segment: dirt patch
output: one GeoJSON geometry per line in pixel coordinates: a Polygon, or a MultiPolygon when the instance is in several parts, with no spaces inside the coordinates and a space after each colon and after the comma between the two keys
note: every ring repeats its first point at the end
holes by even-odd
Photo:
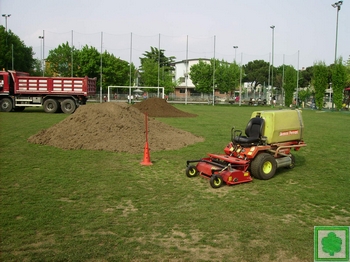
{"type": "Polygon", "coordinates": [[[158,98],[151,98],[147,99],[142,101],[142,102],[134,104],[134,106],[142,112],[145,113],[147,112],[148,116],[153,117],[196,117],[197,115],[185,112],[178,109],[173,106],[166,101],[166,100],[158,98]]]}
{"type": "MultiPolygon", "coordinates": [[[[124,103],[103,103],[99,104],[90,104],[79,107],[76,112],[62,121],[47,129],[41,131],[27,139],[31,143],[48,145],[64,149],[78,149],[101,150],[116,152],[139,153],[143,153],[145,142],[145,114],[140,111],[136,106],[131,106],[124,103]]],[[[170,150],[175,150],[195,143],[204,141],[204,138],[196,136],[186,131],[172,127],[153,118],[149,118],[148,125],[148,135],[149,149],[153,151],[170,150]]],[[[158,105],[163,103],[164,99],[148,99],[141,103],[151,100],[154,101],[152,110],[148,104],[149,112],[163,111],[165,116],[166,107],[159,108],[158,105]]],[[[174,107],[170,106],[168,115],[172,115],[174,111],[174,107]]],[[[185,115],[188,113],[178,110],[185,115]]]]}

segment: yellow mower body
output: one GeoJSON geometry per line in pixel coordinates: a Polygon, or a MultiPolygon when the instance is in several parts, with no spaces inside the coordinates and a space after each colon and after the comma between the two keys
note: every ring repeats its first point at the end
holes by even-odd
{"type": "Polygon", "coordinates": [[[276,110],[258,111],[252,112],[251,119],[258,116],[264,119],[264,127],[263,136],[265,136],[267,144],[271,144],[290,141],[297,141],[303,139],[303,134],[304,124],[302,118],[302,114],[301,110],[276,110]]]}

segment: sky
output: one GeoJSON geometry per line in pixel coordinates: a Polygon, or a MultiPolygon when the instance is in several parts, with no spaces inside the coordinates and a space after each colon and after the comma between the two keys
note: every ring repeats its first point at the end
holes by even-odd
{"type": "Polygon", "coordinates": [[[283,64],[291,65],[300,69],[311,66],[316,62],[323,61],[328,65],[334,62],[335,57],[337,14],[338,20],[337,57],[342,56],[344,60],[350,59],[350,0],[344,0],[339,12],[331,6],[337,0],[184,0],[98,0],[0,0],[0,14],[12,15],[6,19],[1,17],[1,25],[5,26],[15,34],[28,46],[32,46],[36,58],[47,57],[49,51],[66,42],[79,49],[86,45],[95,47],[99,51],[113,53],[115,56],[139,66],[143,52],[150,51],[151,46],[163,49],[166,57],[175,56],[175,61],[200,58],[214,58],[231,62],[235,60],[239,63],[245,64],[254,60],[264,60],[276,66],[283,64]],[[44,35],[44,41],[38,37],[44,35]]]}

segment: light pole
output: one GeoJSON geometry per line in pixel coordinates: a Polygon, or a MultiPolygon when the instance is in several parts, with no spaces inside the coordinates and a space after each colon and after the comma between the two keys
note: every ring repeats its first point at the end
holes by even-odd
{"type": "Polygon", "coordinates": [[[341,8],[341,6],[343,2],[344,1],[339,1],[337,2],[333,4],[332,3],[332,7],[337,8],[336,26],[336,32],[335,49],[335,56],[334,63],[336,63],[337,57],[337,47],[338,31],[338,20],[339,12],[341,8]]]}
{"type": "Polygon", "coordinates": [[[271,75],[271,96],[273,93],[273,75],[274,59],[274,30],[275,26],[273,25],[269,27],[272,29],[272,60],[271,75]]]}
{"type": "Polygon", "coordinates": [[[5,29],[7,33],[7,18],[11,16],[11,14],[2,14],[3,17],[5,17],[5,29]]]}
{"type": "Polygon", "coordinates": [[[41,62],[43,74],[44,77],[44,60],[43,56],[44,50],[43,52],[44,46],[43,48],[44,42],[44,35],[40,36],[39,35],[39,39],[43,40],[41,42],[41,62]]]}
{"type": "Polygon", "coordinates": [[[235,60],[234,60],[236,63],[236,53],[238,46],[233,46],[233,47],[235,51],[235,60]]]}

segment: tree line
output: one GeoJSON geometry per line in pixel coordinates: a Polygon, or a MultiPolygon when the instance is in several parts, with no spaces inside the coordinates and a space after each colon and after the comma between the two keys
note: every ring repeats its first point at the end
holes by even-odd
{"type": "MultiPolygon", "coordinates": [[[[0,66],[5,69],[12,69],[28,72],[32,75],[79,77],[88,76],[97,78],[97,83],[101,84],[102,90],[106,90],[109,85],[128,86],[133,85],[154,87],[163,86],[166,94],[173,92],[175,87],[179,85],[179,80],[175,81],[173,76],[176,57],[172,56],[166,57],[165,50],[150,46],[150,51],[145,51],[140,58],[141,66],[137,69],[134,64],[123,60],[105,50],[102,54],[94,47],[86,45],[79,49],[71,46],[66,42],[51,50],[45,60],[44,68],[39,59],[35,59],[32,47],[27,47],[23,41],[10,30],[7,33],[4,27],[0,25],[0,66]]],[[[270,82],[274,85],[272,92],[284,92],[286,104],[292,103],[297,86],[305,89],[298,91],[298,98],[302,100],[313,94],[317,107],[322,109],[325,90],[331,85],[333,92],[333,101],[337,108],[342,108],[343,89],[350,85],[350,58],[346,62],[339,58],[334,64],[327,66],[324,62],[319,61],[304,70],[299,70],[290,65],[283,65],[272,68],[270,63],[263,60],[257,60],[251,61],[244,65],[239,65],[235,62],[229,62],[217,59],[203,60],[189,68],[189,74],[197,92],[210,94],[214,87],[221,92],[229,93],[239,89],[240,81],[253,83],[253,89],[259,85],[267,87],[270,82]],[[274,73],[272,80],[270,72],[272,69],[274,73]]]]}

